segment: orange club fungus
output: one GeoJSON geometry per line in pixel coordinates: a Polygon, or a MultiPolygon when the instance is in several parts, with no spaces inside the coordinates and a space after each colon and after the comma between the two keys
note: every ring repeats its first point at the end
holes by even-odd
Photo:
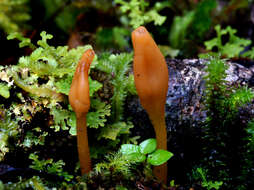
{"type": "MultiPolygon", "coordinates": [[[[165,59],[155,42],[145,27],[141,26],[132,32],[132,40],[134,51],[134,76],[135,84],[137,91],[141,104],[148,114],[155,131],[158,149],[162,149],[167,150],[167,135],[165,119],[165,110],[164,110],[166,99],[168,87],[168,70],[165,59]]],[[[154,169],[154,173],[156,177],[166,183],[167,179],[167,165],[166,163],[160,166],[156,166],[154,169]]]]}
{"type": "Polygon", "coordinates": [[[91,164],[90,153],[89,149],[87,132],[86,115],[87,114],[90,107],[89,87],[88,74],[89,69],[95,55],[94,51],[91,49],[89,49],[84,52],[77,66],[72,82],[69,94],[69,101],[76,115],[77,123],[76,122],[77,132],[77,142],[79,158],[81,170],[81,174],[85,174],[91,171],[91,164]]]}

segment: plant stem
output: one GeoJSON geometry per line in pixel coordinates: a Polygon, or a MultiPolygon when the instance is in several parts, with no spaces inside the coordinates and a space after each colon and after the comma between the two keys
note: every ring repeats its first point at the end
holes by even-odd
{"type": "Polygon", "coordinates": [[[91,166],[90,153],[88,143],[87,128],[86,119],[86,115],[78,116],[77,114],[77,138],[78,150],[80,165],[82,175],[85,174],[89,173],[91,170],[91,166]]]}
{"type": "MultiPolygon", "coordinates": [[[[162,114],[160,114],[160,117],[150,118],[154,127],[156,136],[157,144],[157,148],[160,149],[167,150],[167,133],[165,120],[164,115],[164,110],[162,114]]],[[[165,184],[167,183],[167,163],[165,163],[159,166],[155,166],[153,170],[155,176],[159,179],[165,184]]]]}

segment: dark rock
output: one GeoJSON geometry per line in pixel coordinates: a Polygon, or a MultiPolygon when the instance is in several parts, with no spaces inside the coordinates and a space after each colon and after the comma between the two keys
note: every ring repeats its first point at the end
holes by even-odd
{"type": "MultiPolygon", "coordinates": [[[[196,59],[181,60],[173,59],[168,59],[167,61],[169,72],[169,85],[165,110],[166,108],[166,120],[168,136],[168,150],[174,153],[174,155],[168,164],[169,172],[169,179],[171,175],[178,179],[177,183],[184,183],[188,182],[186,173],[191,171],[194,165],[198,163],[199,157],[201,154],[201,137],[202,125],[206,118],[206,113],[204,104],[205,88],[205,83],[204,79],[205,74],[206,60],[196,59]],[[170,175],[170,171],[174,171],[174,174],[170,175]]],[[[135,127],[133,129],[133,134],[140,136],[142,140],[155,136],[154,133],[153,128],[145,111],[141,106],[138,98],[132,98],[128,100],[126,112],[127,116],[131,116],[135,127]]],[[[226,72],[228,75],[226,79],[229,85],[240,86],[247,85],[251,88],[254,84],[254,66],[250,66],[246,67],[237,63],[228,61],[227,63],[229,67],[226,72]]],[[[253,105],[249,105],[242,111],[245,119],[247,114],[245,113],[252,113],[253,105]]]]}
{"type": "MultiPolygon", "coordinates": [[[[168,59],[167,61],[169,72],[169,84],[166,105],[165,107],[166,111],[166,116],[167,130],[169,133],[173,131],[177,131],[180,126],[185,123],[192,127],[197,127],[205,120],[206,116],[203,103],[205,92],[205,82],[203,78],[205,76],[205,72],[206,60],[196,59],[188,59],[182,60],[172,59],[168,59]]],[[[128,101],[126,114],[135,118],[133,122],[136,127],[137,131],[135,131],[136,135],[144,136],[140,131],[144,131],[144,128],[149,135],[144,135],[147,137],[154,136],[152,126],[147,115],[145,111],[140,104],[138,98],[132,97],[126,101],[128,101]],[[148,128],[150,132],[147,132],[148,128]]],[[[227,73],[228,75],[226,79],[228,81],[228,85],[248,85],[249,87],[254,86],[254,66],[248,68],[234,62],[226,62],[229,66],[227,73]]]]}

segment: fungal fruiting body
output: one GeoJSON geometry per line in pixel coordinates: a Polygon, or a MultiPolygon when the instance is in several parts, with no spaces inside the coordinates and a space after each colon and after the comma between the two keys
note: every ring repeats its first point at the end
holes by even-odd
{"type": "MultiPolygon", "coordinates": [[[[155,130],[157,143],[157,148],[167,150],[167,135],[165,119],[165,112],[164,107],[165,105],[168,87],[168,70],[165,59],[155,42],[145,27],[141,26],[132,32],[132,40],[134,51],[134,76],[135,84],[140,101],[143,107],[147,112],[155,130]]],[[[167,175],[167,167],[166,163],[162,165],[154,168],[154,173],[156,177],[166,183],[167,175]]]]}
{"type": "Polygon", "coordinates": [[[88,173],[91,169],[91,164],[89,148],[88,143],[87,129],[86,120],[86,115],[90,107],[89,87],[88,74],[89,69],[95,55],[94,51],[91,49],[87,49],[84,53],[81,58],[76,68],[76,69],[72,82],[69,94],[69,102],[75,113],[77,122],[76,124],[77,128],[77,139],[79,159],[80,163],[81,171],[82,174],[88,173]]]}

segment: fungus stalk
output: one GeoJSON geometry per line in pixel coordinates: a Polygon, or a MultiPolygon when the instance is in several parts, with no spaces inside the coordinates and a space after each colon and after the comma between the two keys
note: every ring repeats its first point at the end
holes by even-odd
{"type": "MultiPolygon", "coordinates": [[[[132,40],[134,51],[134,76],[135,84],[141,104],[148,114],[152,124],[153,124],[156,135],[157,144],[157,148],[167,150],[167,135],[165,119],[165,113],[164,109],[165,105],[167,92],[168,88],[168,69],[164,57],[153,39],[149,33],[146,28],[141,26],[132,32],[132,40]]],[[[166,183],[167,175],[167,164],[165,164],[158,166],[154,168],[154,173],[156,177],[166,183]]]]}
{"type": "Polygon", "coordinates": [[[80,60],[77,66],[72,82],[69,94],[69,101],[76,115],[77,124],[77,142],[79,158],[81,170],[82,175],[87,173],[92,170],[91,169],[91,164],[89,148],[88,143],[87,128],[86,119],[86,115],[90,107],[89,89],[88,74],[89,69],[95,54],[93,50],[91,49],[87,49],[89,50],[85,51],[80,60]]]}

